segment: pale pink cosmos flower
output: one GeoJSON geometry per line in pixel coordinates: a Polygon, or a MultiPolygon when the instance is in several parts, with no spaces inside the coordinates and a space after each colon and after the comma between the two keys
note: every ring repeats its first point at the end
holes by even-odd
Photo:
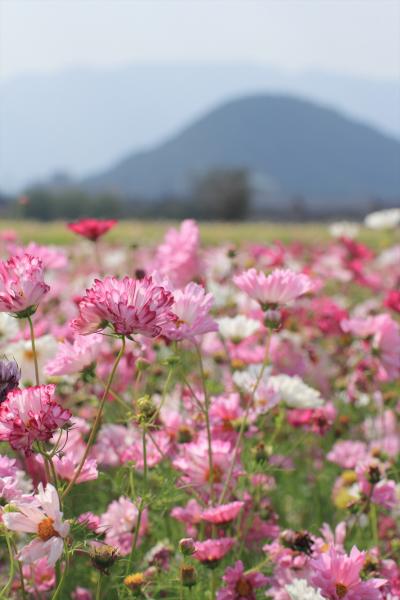
{"type": "Polygon", "coordinates": [[[19,552],[18,559],[25,563],[30,564],[45,556],[50,566],[54,565],[61,556],[63,551],[63,539],[68,535],[70,527],[68,523],[63,521],[63,514],[60,510],[59,498],[56,490],[53,485],[48,483],[45,490],[40,482],[38,489],[38,493],[27,502],[22,500],[13,504],[19,512],[8,512],[3,515],[3,521],[5,526],[12,531],[35,534],[35,538],[19,552]]]}
{"type": "Polygon", "coordinates": [[[8,312],[22,316],[25,312],[31,314],[36,310],[37,306],[51,288],[44,282],[44,272],[42,262],[36,257],[25,253],[19,256],[12,257],[6,262],[0,261],[0,312],[8,312]]]}
{"type": "Polygon", "coordinates": [[[82,334],[89,334],[99,332],[111,325],[116,333],[122,335],[141,334],[148,337],[158,337],[176,318],[171,309],[173,302],[173,297],[171,293],[161,286],[156,286],[150,276],[139,280],[126,277],[121,280],[109,276],[102,280],[96,279],[92,287],[86,290],[86,294],[79,303],[79,317],[72,322],[72,328],[82,334]]]}
{"type": "Polygon", "coordinates": [[[235,501],[230,503],[208,508],[202,511],[201,518],[205,521],[210,522],[216,524],[223,524],[228,523],[236,519],[243,507],[245,503],[241,501],[235,501]]]}
{"type": "Polygon", "coordinates": [[[43,385],[13,390],[7,394],[7,398],[0,406],[0,440],[9,442],[13,449],[24,451],[27,456],[32,452],[32,444],[36,441],[49,441],[56,430],[64,426],[71,417],[71,412],[58,404],[54,399],[55,385],[43,385]]]}
{"type": "Polygon", "coordinates": [[[310,561],[310,582],[315,586],[319,588],[324,596],[330,600],[380,600],[382,597],[380,589],[385,583],[385,579],[379,579],[375,578],[364,581],[361,580],[360,574],[365,562],[366,556],[366,552],[361,552],[354,546],[349,555],[339,552],[332,546],[328,552],[320,554],[317,558],[310,561]]]}
{"type": "Polygon", "coordinates": [[[231,549],[235,543],[235,539],[228,537],[215,539],[209,539],[199,542],[201,541],[195,543],[195,550],[193,557],[209,567],[214,567],[231,549]]]}
{"type": "Polygon", "coordinates": [[[327,459],[345,469],[352,469],[361,461],[365,460],[368,454],[367,450],[367,446],[364,442],[348,440],[339,440],[334,445],[327,455],[327,459]]]}
{"type": "MultiPolygon", "coordinates": [[[[137,526],[139,512],[137,506],[126,497],[122,496],[117,500],[113,501],[108,507],[107,511],[100,517],[100,522],[97,532],[105,534],[105,542],[110,545],[116,547],[121,555],[126,556],[130,551],[133,542],[134,532],[137,526]]],[[[139,529],[138,545],[148,529],[148,514],[146,508],[142,514],[139,529]]]]}
{"type": "Polygon", "coordinates": [[[220,589],[217,595],[217,600],[256,600],[255,590],[267,584],[268,578],[256,571],[252,571],[246,574],[243,563],[239,559],[234,566],[227,568],[223,577],[222,578],[226,585],[225,587],[220,589]]]}
{"type": "Polygon", "coordinates": [[[203,287],[195,283],[191,282],[182,290],[177,290],[173,291],[174,301],[172,308],[173,313],[177,316],[177,320],[168,327],[165,332],[166,337],[173,340],[181,340],[186,339],[191,340],[195,340],[197,336],[218,330],[218,325],[209,314],[213,304],[213,296],[206,293],[203,287]]]}
{"type": "Polygon", "coordinates": [[[168,277],[175,287],[181,287],[197,276],[199,269],[199,230],[197,224],[192,220],[186,220],[182,222],[179,230],[173,229],[169,229],[166,234],[164,242],[158,248],[155,260],[155,265],[158,271],[163,275],[168,277]]]}
{"type": "Polygon", "coordinates": [[[266,307],[285,304],[314,289],[314,284],[308,276],[301,273],[297,273],[287,269],[277,269],[267,276],[264,273],[252,268],[234,277],[233,280],[237,287],[254,299],[258,301],[261,305],[266,307]]]}
{"type": "Polygon", "coordinates": [[[9,247],[10,254],[21,256],[25,254],[38,258],[42,263],[44,269],[62,269],[66,267],[68,261],[65,250],[58,247],[46,245],[40,245],[35,242],[31,242],[25,247],[13,246],[9,247]]]}
{"type": "Polygon", "coordinates": [[[46,374],[51,376],[58,375],[67,375],[79,373],[95,361],[99,353],[101,343],[103,339],[100,334],[94,334],[89,337],[77,335],[72,342],[65,340],[58,348],[56,356],[46,364],[44,370],[46,374]]]}

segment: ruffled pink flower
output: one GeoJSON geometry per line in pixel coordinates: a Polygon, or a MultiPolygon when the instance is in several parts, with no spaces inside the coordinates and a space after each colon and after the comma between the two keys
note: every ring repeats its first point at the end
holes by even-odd
{"type": "Polygon", "coordinates": [[[32,444],[36,441],[49,441],[57,429],[64,426],[71,417],[71,412],[58,404],[53,398],[55,390],[55,385],[44,385],[13,390],[8,394],[7,398],[0,406],[0,440],[9,442],[12,448],[16,450],[23,450],[28,456],[31,452],[32,444]]]}
{"type": "Polygon", "coordinates": [[[96,279],[92,287],[86,290],[86,294],[79,303],[79,317],[73,321],[72,327],[81,334],[87,334],[99,332],[111,325],[116,333],[123,335],[141,334],[148,337],[156,337],[177,318],[170,310],[173,304],[173,297],[171,293],[161,286],[154,285],[152,278],[148,277],[138,280],[127,277],[121,280],[114,277],[107,277],[103,280],[96,279]]]}
{"type": "Polygon", "coordinates": [[[25,313],[30,314],[35,311],[37,306],[50,288],[44,281],[44,272],[42,262],[36,257],[25,253],[19,256],[12,257],[6,262],[0,261],[0,312],[7,312],[16,314],[21,316],[25,313]]]}
{"type": "MultiPolygon", "coordinates": [[[[98,532],[105,534],[105,542],[110,545],[117,547],[121,555],[126,556],[130,551],[133,542],[134,532],[138,522],[138,516],[139,512],[137,506],[126,497],[122,496],[117,500],[113,501],[108,507],[107,511],[101,516],[98,532]]],[[[138,545],[147,531],[148,523],[147,509],[145,509],[142,514],[139,530],[138,545]]]]}
{"type": "Polygon", "coordinates": [[[155,260],[155,266],[160,273],[165,276],[177,287],[182,287],[197,275],[199,268],[199,230],[197,224],[192,220],[186,220],[182,222],[179,230],[173,229],[167,231],[164,242],[158,248],[155,260]]]}
{"type": "Polygon", "coordinates": [[[218,325],[209,314],[213,303],[213,296],[206,293],[203,287],[195,283],[191,282],[182,290],[176,290],[173,292],[174,302],[172,309],[177,318],[165,332],[166,337],[173,340],[181,340],[185,339],[194,340],[196,336],[218,330],[218,325]]]}
{"type": "Polygon", "coordinates": [[[352,469],[361,461],[365,460],[368,454],[366,444],[360,441],[342,440],[336,442],[333,447],[327,455],[327,459],[345,469],[352,469]]]}
{"type": "Polygon", "coordinates": [[[227,568],[223,577],[223,581],[227,584],[224,588],[220,589],[217,596],[217,600],[256,600],[255,590],[267,584],[268,578],[256,571],[246,574],[244,568],[242,561],[237,561],[233,567],[229,567],[227,568]]]}
{"type": "Polygon", "coordinates": [[[56,580],[54,567],[48,564],[47,558],[43,557],[31,564],[27,564],[23,565],[22,570],[25,582],[25,589],[36,597],[37,592],[45,592],[50,590],[55,587],[56,580]]]}
{"type": "Polygon", "coordinates": [[[49,566],[54,565],[63,553],[63,539],[69,534],[69,524],[63,521],[63,514],[60,510],[59,498],[56,489],[48,483],[45,490],[40,482],[38,489],[38,493],[32,497],[30,502],[22,501],[15,503],[18,512],[8,512],[3,515],[3,524],[12,531],[35,534],[35,538],[19,552],[18,557],[24,563],[30,564],[46,556],[49,566]]]}
{"type": "Polygon", "coordinates": [[[267,276],[262,272],[258,272],[256,269],[252,268],[234,277],[233,280],[237,287],[259,302],[264,307],[285,304],[312,290],[314,285],[308,276],[304,274],[294,272],[290,270],[277,269],[267,276]]]}
{"type": "Polygon", "coordinates": [[[56,356],[46,364],[44,370],[46,374],[51,376],[58,375],[67,375],[79,373],[95,361],[99,352],[102,339],[100,335],[95,334],[87,337],[77,335],[73,342],[67,341],[63,342],[59,347],[56,356]]]}
{"type": "Polygon", "coordinates": [[[245,503],[241,501],[235,501],[230,503],[221,505],[215,507],[211,507],[202,511],[201,518],[206,521],[216,524],[223,524],[228,523],[236,519],[242,509],[245,503]]]}
{"type": "Polygon", "coordinates": [[[216,565],[231,549],[235,543],[235,539],[228,537],[224,538],[210,539],[195,543],[195,550],[193,557],[210,567],[216,566],[216,565]]]}
{"type": "Polygon", "coordinates": [[[320,554],[317,558],[310,561],[310,583],[321,590],[322,594],[331,600],[379,600],[382,598],[380,589],[385,583],[385,579],[372,579],[365,581],[361,580],[360,573],[364,565],[366,556],[365,552],[361,552],[354,546],[349,555],[338,552],[333,546],[327,552],[320,554]]]}

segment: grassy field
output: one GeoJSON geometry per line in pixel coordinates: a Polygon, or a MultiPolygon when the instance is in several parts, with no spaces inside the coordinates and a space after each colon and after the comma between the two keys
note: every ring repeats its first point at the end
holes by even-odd
{"type": "MultiPolygon", "coordinates": [[[[286,223],[257,222],[233,223],[209,222],[200,224],[202,243],[206,245],[211,245],[230,242],[236,244],[245,242],[266,243],[278,240],[284,243],[297,241],[306,243],[321,242],[327,241],[330,237],[327,224],[317,223],[296,224],[286,223]]],[[[2,220],[0,224],[0,231],[15,230],[19,238],[25,243],[32,241],[43,244],[57,244],[61,245],[73,243],[76,239],[75,235],[71,233],[63,222],[52,222],[48,223],[32,221],[20,221],[2,220]]],[[[107,241],[129,244],[140,244],[151,245],[160,241],[168,228],[177,224],[169,221],[136,221],[121,221],[116,228],[106,236],[107,241]]],[[[376,232],[364,229],[360,233],[359,240],[378,249],[385,247],[394,241],[394,235],[390,232],[376,232]]]]}

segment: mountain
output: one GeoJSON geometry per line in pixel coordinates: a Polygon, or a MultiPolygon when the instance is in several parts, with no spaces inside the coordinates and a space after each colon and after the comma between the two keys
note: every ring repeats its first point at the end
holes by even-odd
{"type": "Polygon", "coordinates": [[[202,63],[183,63],[136,63],[116,68],[72,68],[52,73],[39,73],[23,75],[0,83],[0,186],[7,192],[20,189],[38,179],[46,179],[55,172],[62,171],[80,177],[87,173],[99,170],[125,154],[153,145],[173,134],[182,123],[188,122],[230,98],[258,93],[278,93],[289,94],[332,106],[389,134],[400,138],[400,81],[370,80],[330,72],[278,70],[260,63],[202,63]]]}
{"type": "Polygon", "coordinates": [[[303,195],[312,203],[321,204],[328,200],[362,202],[370,201],[373,197],[400,199],[400,142],[364,124],[354,121],[334,110],[289,96],[259,95],[237,99],[221,105],[193,123],[165,142],[147,151],[131,154],[110,168],[81,181],[81,185],[88,191],[109,190],[124,196],[158,198],[171,194],[185,194],[195,178],[213,168],[245,167],[270,193],[288,198],[294,195],[303,195]]]}

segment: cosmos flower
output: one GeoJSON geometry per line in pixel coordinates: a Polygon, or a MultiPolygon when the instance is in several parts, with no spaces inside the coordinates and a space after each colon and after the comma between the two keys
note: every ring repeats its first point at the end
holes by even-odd
{"type": "Polygon", "coordinates": [[[260,328],[260,323],[258,320],[249,318],[244,315],[239,314],[234,317],[223,317],[217,320],[219,327],[219,332],[223,338],[231,340],[236,343],[256,333],[260,328]]]}
{"type": "Polygon", "coordinates": [[[286,585],[285,589],[289,595],[290,600],[324,600],[324,598],[319,591],[309,585],[306,580],[302,579],[294,579],[291,583],[286,585]]]}
{"type": "Polygon", "coordinates": [[[238,560],[234,566],[227,568],[223,577],[222,578],[226,585],[224,588],[220,589],[217,596],[217,600],[256,600],[255,590],[267,584],[268,578],[256,571],[251,572],[246,574],[244,568],[242,561],[238,560]]]}
{"type": "MultiPolygon", "coordinates": [[[[137,525],[139,512],[137,506],[126,497],[122,496],[117,500],[112,501],[106,511],[100,518],[98,533],[105,533],[105,540],[106,544],[117,548],[122,556],[129,554],[132,545],[134,532],[137,525]]],[[[146,533],[148,520],[147,515],[147,510],[144,510],[141,517],[138,542],[140,544],[141,540],[146,533]]]]}
{"type": "Polygon", "coordinates": [[[381,600],[381,594],[380,589],[384,584],[386,580],[374,578],[365,581],[361,580],[360,574],[365,562],[366,556],[365,552],[361,552],[354,546],[349,555],[338,552],[334,547],[330,547],[329,551],[322,553],[317,558],[310,560],[310,580],[311,584],[319,588],[324,596],[330,600],[381,600]]]}
{"type": "Polygon", "coordinates": [[[116,333],[122,335],[141,334],[148,337],[158,337],[176,318],[171,309],[173,302],[173,295],[164,288],[154,284],[152,278],[148,277],[138,280],[126,277],[121,280],[114,277],[107,277],[103,280],[96,279],[92,287],[86,290],[86,294],[78,304],[79,317],[73,321],[72,326],[76,331],[82,334],[89,334],[99,332],[111,325],[116,333]]]}
{"type": "Polygon", "coordinates": [[[288,407],[293,408],[305,409],[310,408],[317,408],[323,405],[324,402],[319,391],[305,384],[301,378],[297,376],[290,376],[283,374],[272,376],[269,379],[269,384],[279,396],[282,402],[284,402],[288,407]]]}
{"type": "Polygon", "coordinates": [[[54,399],[55,385],[42,385],[23,389],[16,389],[8,393],[7,399],[0,406],[0,440],[9,442],[13,449],[24,451],[27,456],[32,452],[32,444],[36,441],[49,441],[57,429],[64,426],[71,417],[71,412],[58,404],[54,399]]]}
{"type": "Polygon", "coordinates": [[[238,515],[244,506],[244,502],[240,501],[235,501],[230,503],[208,508],[202,511],[201,518],[206,521],[216,524],[221,524],[228,523],[234,520],[238,515]]]}
{"type": "Polygon", "coordinates": [[[18,365],[14,360],[0,359],[0,405],[6,398],[8,393],[12,390],[18,387],[21,376],[21,371],[18,366],[18,365]]]}
{"type": "Polygon", "coordinates": [[[57,375],[67,375],[79,373],[95,361],[100,349],[100,345],[103,340],[100,335],[93,334],[89,337],[77,335],[72,342],[68,341],[64,341],[58,348],[56,356],[51,360],[47,362],[44,369],[45,373],[52,376],[57,375]]]}
{"type": "Polygon", "coordinates": [[[68,228],[75,233],[95,242],[96,241],[113,227],[114,227],[117,222],[118,221],[113,219],[103,220],[92,218],[85,218],[73,223],[69,223],[68,228]]]}
{"type": "Polygon", "coordinates": [[[234,277],[233,280],[237,287],[254,299],[258,301],[262,307],[267,307],[285,304],[312,290],[314,285],[308,276],[304,274],[294,272],[290,270],[277,269],[267,276],[262,272],[258,272],[256,269],[252,268],[234,277]]]}
{"type": "Polygon", "coordinates": [[[191,282],[182,290],[176,290],[173,292],[174,302],[172,309],[177,318],[165,331],[166,337],[173,340],[184,340],[182,339],[194,340],[199,335],[218,330],[218,325],[209,314],[213,303],[213,298],[211,294],[207,294],[202,286],[195,283],[191,282]]]}
{"type": "Polygon", "coordinates": [[[36,309],[39,303],[51,288],[44,281],[44,272],[42,262],[36,257],[24,253],[24,254],[12,257],[6,262],[0,261],[0,311],[12,313],[17,316],[22,317],[32,314],[36,309]]]}
{"type": "Polygon", "coordinates": [[[195,550],[193,557],[197,559],[200,562],[211,568],[215,567],[220,560],[229,552],[235,543],[235,539],[228,537],[215,539],[209,539],[199,542],[201,541],[195,543],[195,550]]]}
{"type": "Polygon", "coordinates": [[[38,493],[28,502],[18,501],[12,505],[19,511],[4,513],[3,518],[4,525],[12,531],[35,534],[35,538],[27,545],[22,548],[18,556],[22,562],[30,564],[45,556],[50,566],[54,565],[61,556],[63,551],[63,539],[69,534],[69,524],[63,521],[63,514],[60,510],[59,498],[56,490],[53,485],[47,484],[46,488],[40,483],[38,487],[38,493]]]}
{"type": "Polygon", "coordinates": [[[174,286],[178,287],[182,287],[196,277],[199,269],[199,230],[197,224],[192,220],[184,220],[178,230],[172,228],[167,231],[164,241],[158,248],[155,260],[155,267],[163,276],[167,276],[174,286]]]}

